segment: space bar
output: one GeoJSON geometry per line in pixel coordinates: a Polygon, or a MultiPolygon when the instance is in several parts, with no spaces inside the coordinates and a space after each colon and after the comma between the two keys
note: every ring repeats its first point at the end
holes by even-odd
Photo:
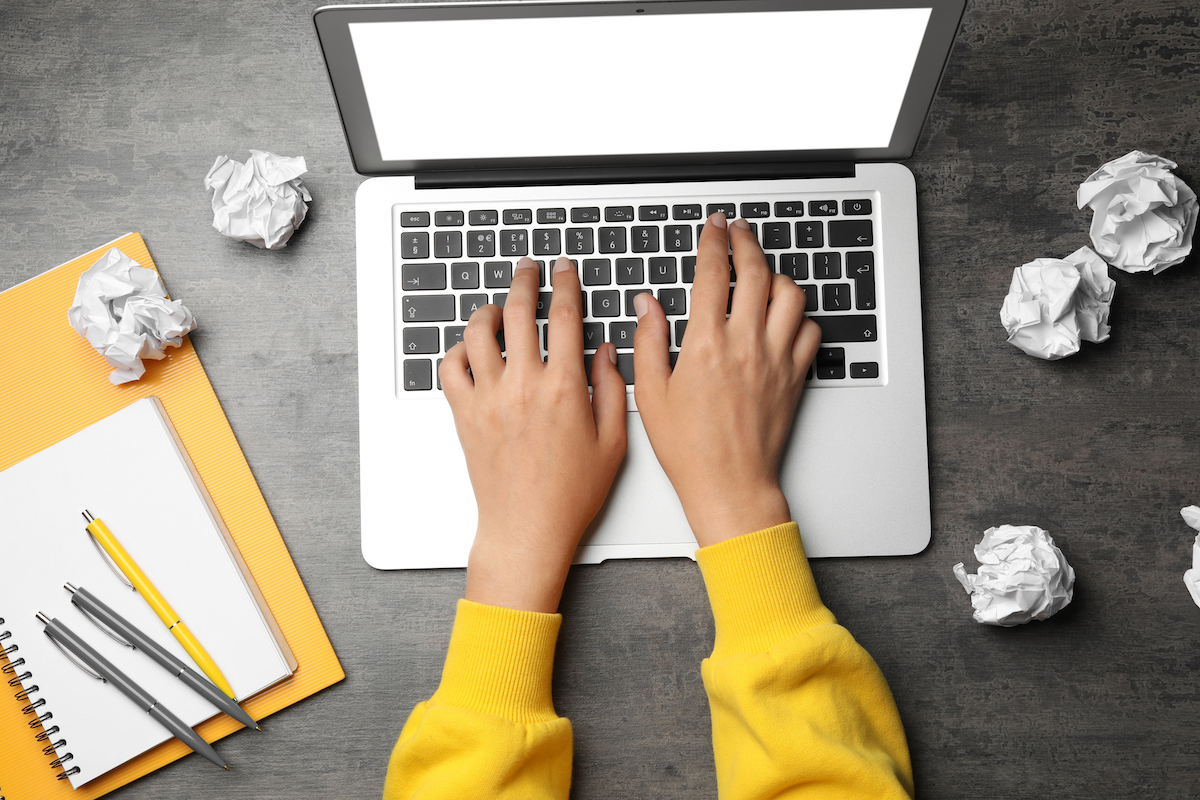
{"type": "Polygon", "coordinates": [[[877,325],[877,319],[875,315],[848,315],[830,316],[808,315],[808,318],[817,322],[822,330],[821,343],[859,342],[876,341],[878,336],[877,325]]]}

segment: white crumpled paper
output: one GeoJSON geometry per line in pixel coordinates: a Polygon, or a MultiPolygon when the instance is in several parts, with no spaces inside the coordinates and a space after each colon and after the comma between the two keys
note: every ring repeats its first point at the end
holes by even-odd
{"type": "Polygon", "coordinates": [[[1182,262],[1190,252],[1199,208],[1196,193],[1170,172],[1178,165],[1169,159],[1135,150],[1104,165],[1081,184],[1077,194],[1078,208],[1090,206],[1094,213],[1090,233],[1095,250],[1113,266],[1128,272],[1152,271],[1157,274],[1182,262]]]}
{"type": "Polygon", "coordinates": [[[303,157],[288,158],[263,151],[250,150],[251,159],[245,165],[220,155],[205,178],[205,188],[213,193],[214,227],[225,236],[266,249],[282,249],[306,217],[311,196],[299,177],[308,170],[303,157]]]}
{"type": "MultiPolygon", "coordinates": [[[[1186,571],[1184,575],[1184,581],[1196,605],[1200,607],[1200,534],[1198,534],[1193,545],[1193,559],[1192,568],[1186,571]]],[[[1200,507],[1193,505],[1181,509],[1180,514],[1188,525],[1195,530],[1200,531],[1200,507]]]]}
{"type": "Polygon", "coordinates": [[[976,622],[1009,628],[1035,619],[1044,620],[1066,607],[1072,600],[1075,573],[1049,534],[1036,526],[1001,525],[987,530],[973,552],[981,565],[976,575],[967,575],[962,561],[953,567],[954,574],[970,595],[976,622]]]}
{"type": "Polygon", "coordinates": [[[1098,343],[1106,341],[1110,333],[1108,318],[1116,283],[1108,275],[1108,266],[1086,245],[1063,259],[1040,258],[1015,269],[1009,292],[1002,306],[1000,318],[1009,336],[1007,341],[1030,355],[1049,360],[1056,360],[1078,353],[1082,340],[1098,343]]]}
{"type": "Polygon", "coordinates": [[[193,315],[180,301],[169,300],[157,271],[141,266],[117,248],[112,248],[80,277],[73,304],[67,313],[70,325],[103,356],[114,369],[108,378],[115,386],[138,379],[146,372],[142,358],[159,360],[165,357],[164,349],[169,346],[181,346],[183,335],[197,327],[193,315]]]}

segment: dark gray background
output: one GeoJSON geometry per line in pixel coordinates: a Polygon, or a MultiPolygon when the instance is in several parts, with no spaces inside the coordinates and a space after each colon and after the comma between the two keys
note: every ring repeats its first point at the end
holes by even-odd
{"type": "MultiPolygon", "coordinates": [[[[877,659],[893,687],[907,730],[922,798],[1194,797],[1200,781],[1200,613],[1181,584],[1193,541],[1177,510],[1200,499],[1196,483],[1198,350],[1197,257],[1158,276],[1118,273],[1111,340],[1056,364],[1030,358],[1006,343],[997,315],[1014,267],[1038,257],[1064,255],[1087,243],[1090,212],[1074,209],[1075,187],[1100,164],[1136,148],[1175,159],[1191,186],[1200,181],[1198,9],[1192,0],[977,0],[968,13],[915,158],[923,266],[933,543],[916,558],[822,561],[813,565],[825,601],[877,659]],[[968,598],[951,574],[988,526],[1004,523],[1041,525],[1052,533],[1078,572],[1074,604],[1049,622],[1003,631],[973,623],[968,598]]],[[[191,756],[111,795],[122,798],[369,798],[379,795],[391,746],[410,708],[436,688],[463,571],[376,572],[359,557],[355,298],[353,202],[357,187],[310,18],[316,4],[274,0],[173,3],[4,0],[0,15],[0,288],[7,288],[130,231],[142,232],[171,293],[192,308],[201,326],[192,338],[346,670],[346,681],[265,721],[266,734],[238,733],[218,745],[235,770],[224,775],[191,756]],[[216,234],[202,179],[218,154],[245,160],[249,147],[308,158],[309,220],[284,252],[264,252],[216,234]]],[[[690,560],[614,562],[572,570],[555,675],[556,705],[575,727],[574,798],[715,797],[707,706],[697,667],[711,645],[712,625],[700,577],[690,560]]],[[[550,47],[530,57],[530,75],[560,63],[550,47]]]]}

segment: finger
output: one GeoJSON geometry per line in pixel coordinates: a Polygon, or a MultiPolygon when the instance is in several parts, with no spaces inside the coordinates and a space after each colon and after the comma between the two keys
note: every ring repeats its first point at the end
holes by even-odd
{"type": "Polygon", "coordinates": [[[773,274],[770,286],[769,303],[766,312],[766,331],[768,343],[779,348],[776,352],[782,352],[790,349],[804,317],[805,299],[804,291],[790,278],[785,275],[773,274]]]}
{"type": "Polygon", "coordinates": [[[593,387],[592,404],[598,439],[603,449],[613,455],[624,454],[626,447],[626,385],[616,367],[616,348],[612,343],[605,343],[598,348],[593,358],[591,379],[593,387]]]}
{"type": "Polygon", "coordinates": [[[548,342],[554,345],[548,357],[548,363],[554,370],[565,370],[577,375],[582,379],[586,377],[583,364],[582,301],[580,281],[577,269],[567,257],[559,257],[553,265],[552,274],[553,295],[549,312],[548,331],[548,342]]]}
{"type": "Polygon", "coordinates": [[[446,353],[438,370],[442,388],[447,400],[453,409],[473,391],[474,385],[468,370],[468,365],[467,347],[455,345],[446,353]]]}
{"type": "Polygon", "coordinates": [[[507,361],[509,365],[541,365],[541,353],[535,319],[538,296],[540,270],[532,259],[523,256],[516,265],[503,312],[507,361]]]}
{"type": "Polygon", "coordinates": [[[497,332],[502,328],[502,313],[499,307],[489,304],[475,311],[471,316],[463,335],[463,346],[468,365],[476,385],[492,383],[498,379],[505,366],[496,336],[497,332]]]}
{"type": "Polygon", "coordinates": [[[791,352],[793,362],[797,368],[801,381],[812,363],[820,345],[821,337],[821,330],[819,325],[810,318],[803,318],[793,343],[791,352]]]}
{"type": "Polygon", "coordinates": [[[634,349],[635,397],[639,406],[650,407],[664,395],[672,372],[669,359],[669,326],[660,304],[647,292],[635,296],[634,305],[638,318],[634,339],[634,349]]]}
{"type": "Polygon", "coordinates": [[[724,322],[728,300],[729,284],[728,253],[729,243],[724,215],[719,212],[710,216],[702,231],[698,244],[697,264],[692,293],[692,309],[689,326],[698,325],[705,327],[714,327],[724,322]]]}
{"type": "Polygon", "coordinates": [[[730,314],[730,322],[736,325],[747,325],[761,330],[765,320],[771,285],[771,273],[759,242],[745,219],[738,219],[732,223],[728,232],[737,274],[737,285],[730,314]]]}

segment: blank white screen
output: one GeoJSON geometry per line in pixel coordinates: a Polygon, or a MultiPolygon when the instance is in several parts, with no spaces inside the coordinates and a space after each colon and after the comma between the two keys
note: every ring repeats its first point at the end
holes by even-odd
{"type": "Polygon", "coordinates": [[[903,9],[800,11],[355,23],[349,26],[383,160],[477,159],[519,157],[875,148],[888,145],[932,9],[903,9]]]}

